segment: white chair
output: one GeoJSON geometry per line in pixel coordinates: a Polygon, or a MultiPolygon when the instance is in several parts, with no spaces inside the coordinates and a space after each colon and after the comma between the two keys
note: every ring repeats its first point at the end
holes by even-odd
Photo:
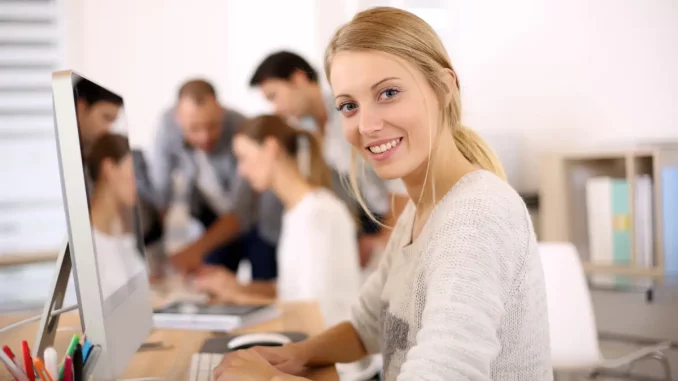
{"type": "Polygon", "coordinates": [[[629,366],[640,360],[651,359],[658,361],[662,366],[666,380],[671,380],[671,370],[664,351],[670,348],[670,342],[665,342],[639,349],[615,358],[605,358],[601,352],[595,318],[588,286],[576,247],[569,243],[555,243],[545,242],[538,245],[544,273],[550,329],[552,362],[555,372],[584,373],[592,380],[605,371],[613,371],[618,378],[618,370],[625,366],[629,366]]]}

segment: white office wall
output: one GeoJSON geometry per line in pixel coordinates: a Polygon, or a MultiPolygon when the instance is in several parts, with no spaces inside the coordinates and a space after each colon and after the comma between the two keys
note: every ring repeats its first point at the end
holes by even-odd
{"type": "Polygon", "coordinates": [[[189,4],[179,0],[118,0],[114,2],[90,2],[82,0],[63,0],[69,25],[66,31],[69,44],[67,51],[68,66],[121,93],[125,98],[132,142],[135,146],[150,147],[160,113],[173,103],[179,83],[190,77],[197,76],[207,78],[215,84],[221,99],[225,104],[249,115],[269,110],[268,106],[256,91],[249,89],[248,82],[257,63],[273,50],[291,49],[310,58],[314,65],[321,66],[317,28],[325,30],[329,24],[317,21],[337,17],[335,13],[316,18],[316,0],[295,0],[284,2],[265,0],[240,1],[236,0],[199,0],[189,4]]]}
{"type": "Polygon", "coordinates": [[[154,132],[158,114],[173,101],[178,83],[189,76],[199,74],[213,81],[218,87],[224,102],[248,114],[267,111],[268,105],[246,85],[255,65],[270,51],[282,48],[292,49],[306,56],[320,69],[325,44],[336,28],[349,17],[351,11],[374,5],[401,5],[407,7],[440,8],[437,19],[448,10],[449,28],[438,27],[461,79],[466,124],[480,131],[496,148],[505,162],[513,183],[521,190],[535,190],[537,186],[537,152],[558,147],[638,139],[678,138],[678,89],[678,3],[672,0],[628,1],[606,0],[595,1],[575,0],[564,2],[431,0],[351,0],[324,2],[311,0],[275,1],[202,0],[189,4],[176,0],[120,0],[113,2],[88,2],[81,0],[61,0],[67,3],[82,5],[68,11],[74,17],[80,17],[81,30],[71,34],[73,45],[69,52],[75,67],[126,95],[133,144],[148,147],[154,132]]]}
{"type": "Polygon", "coordinates": [[[251,1],[229,0],[226,22],[228,32],[224,40],[227,53],[227,63],[222,69],[228,77],[228,82],[224,84],[225,98],[228,104],[248,114],[252,114],[271,110],[258,92],[249,88],[249,81],[255,68],[268,54],[281,49],[291,50],[307,58],[315,67],[319,68],[320,58],[316,41],[317,18],[316,13],[319,2],[315,0],[297,0],[285,1],[255,0],[251,1]]]}
{"type": "Polygon", "coordinates": [[[131,140],[134,145],[147,147],[153,135],[160,113],[172,104],[179,82],[196,74],[222,86],[228,82],[226,37],[229,32],[227,25],[227,10],[230,2],[215,0],[203,0],[192,2],[189,6],[185,1],[171,0],[120,0],[112,2],[93,2],[82,0],[64,0],[66,7],[65,11],[67,30],[69,67],[81,72],[86,76],[124,95],[131,140]]]}
{"type": "Polygon", "coordinates": [[[466,123],[484,133],[499,151],[520,165],[512,165],[511,171],[519,188],[531,190],[538,188],[536,152],[562,146],[576,146],[588,144],[615,144],[622,141],[678,138],[678,2],[671,0],[599,0],[595,1],[579,0],[544,2],[524,0],[502,1],[472,1],[456,0],[450,8],[451,30],[445,40],[461,80],[466,123]]]}

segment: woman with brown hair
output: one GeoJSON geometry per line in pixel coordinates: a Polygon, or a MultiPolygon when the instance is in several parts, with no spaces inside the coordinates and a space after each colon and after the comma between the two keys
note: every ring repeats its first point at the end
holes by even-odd
{"type": "MultiPolygon", "coordinates": [[[[445,48],[432,28],[419,17],[401,9],[378,7],[361,12],[335,33],[326,51],[325,71],[334,93],[335,106],[342,113],[344,136],[383,180],[402,179],[411,200],[395,225],[380,266],[366,282],[354,306],[351,319],[305,341],[276,348],[258,348],[228,354],[214,372],[216,380],[295,380],[303,368],[356,360],[373,353],[383,353],[383,378],[389,381],[438,380],[513,381],[543,381],[552,379],[546,299],[542,270],[530,216],[520,196],[511,188],[494,153],[476,133],[461,124],[460,85],[445,48]]],[[[358,171],[354,167],[352,184],[358,171]]]]}
{"type": "Polygon", "coordinates": [[[95,246],[97,264],[102,282],[101,286],[104,300],[120,290],[131,280],[141,274],[145,276],[146,265],[143,257],[138,248],[135,234],[131,231],[137,198],[132,156],[127,137],[118,134],[108,133],[98,138],[93,144],[85,162],[93,183],[93,190],[89,201],[91,222],[93,229],[93,238],[95,246]]]}
{"type": "MultiPolygon", "coordinates": [[[[238,284],[234,274],[223,268],[211,267],[201,272],[196,281],[198,288],[213,295],[222,303],[248,304],[273,302],[274,298],[283,301],[314,301],[318,303],[325,322],[329,327],[350,318],[350,308],[358,298],[361,280],[357,244],[357,225],[346,205],[330,191],[331,182],[330,171],[323,158],[316,138],[309,132],[291,127],[281,117],[265,115],[247,121],[234,136],[233,149],[238,162],[238,170],[258,192],[272,190],[285,206],[277,254],[278,278],[275,283],[254,282],[247,285],[238,284]]],[[[345,377],[355,380],[366,379],[375,375],[378,370],[371,358],[349,364],[343,364],[338,368],[345,377]]]]}

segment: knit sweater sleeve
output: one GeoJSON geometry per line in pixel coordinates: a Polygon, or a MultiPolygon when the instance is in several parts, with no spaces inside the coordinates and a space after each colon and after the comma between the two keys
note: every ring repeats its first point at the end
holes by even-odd
{"type": "Polygon", "coordinates": [[[514,208],[502,197],[490,198],[477,195],[469,195],[440,206],[445,209],[438,220],[433,222],[437,225],[421,257],[426,286],[416,298],[425,302],[421,318],[421,327],[416,336],[416,344],[409,349],[397,379],[398,381],[445,380],[491,381],[491,364],[502,350],[498,336],[500,323],[505,317],[505,303],[509,295],[519,284],[526,255],[529,236],[524,214],[514,208]]]}
{"type": "Polygon", "coordinates": [[[369,355],[380,352],[379,340],[381,336],[381,328],[379,319],[382,303],[380,299],[388,271],[388,256],[384,256],[378,267],[368,278],[362,287],[359,299],[352,309],[352,315],[351,322],[369,355]]]}
{"type": "Polygon", "coordinates": [[[376,270],[369,276],[363,285],[359,299],[352,309],[352,317],[351,321],[368,353],[369,354],[375,354],[381,352],[380,343],[381,333],[380,314],[384,304],[381,299],[382,294],[384,287],[390,268],[391,260],[391,256],[394,246],[400,245],[399,238],[402,236],[407,225],[406,221],[413,218],[415,210],[414,206],[410,201],[401,214],[391,235],[388,243],[384,251],[385,254],[376,270]]]}

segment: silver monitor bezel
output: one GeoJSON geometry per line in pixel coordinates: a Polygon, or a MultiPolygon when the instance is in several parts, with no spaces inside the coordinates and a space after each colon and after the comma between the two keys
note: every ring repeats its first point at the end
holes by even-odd
{"type": "MultiPolygon", "coordinates": [[[[68,241],[73,268],[74,283],[79,304],[82,328],[89,340],[94,344],[100,345],[102,350],[94,372],[95,379],[103,381],[113,381],[122,374],[128,363],[149,334],[152,328],[152,312],[150,286],[147,280],[134,290],[131,295],[109,315],[105,315],[100,284],[90,219],[77,118],[76,102],[74,96],[75,77],[89,79],[71,70],[53,72],[52,85],[58,160],[60,169],[63,200],[68,228],[68,241]],[[106,326],[112,330],[107,336],[106,326]]],[[[111,91],[93,80],[92,82],[111,91]]],[[[140,213],[137,205],[136,214],[140,213]]]]}

